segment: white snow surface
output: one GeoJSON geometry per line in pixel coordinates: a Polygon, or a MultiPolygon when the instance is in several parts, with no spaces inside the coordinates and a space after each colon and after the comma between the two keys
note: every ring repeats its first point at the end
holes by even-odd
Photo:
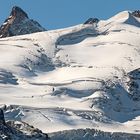
{"type": "Polygon", "coordinates": [[[126,83],[128,79],[127,73],[136,69],[140,68],[140,24],[139,19],[132,16],[130,12],[124,11],[111,18],[92,25],[83,25],[83,24],[68,28],[19,36],[0,39],[0,104],[2,105],[6,104],[5,114],[6,120],[14,120],[23,121],[40,129],[44,132],[54,132],[71,129],[94,128],[105,131],[116,132],[140,133],[140,103],[131,99],[128,92],[126,83]]]}

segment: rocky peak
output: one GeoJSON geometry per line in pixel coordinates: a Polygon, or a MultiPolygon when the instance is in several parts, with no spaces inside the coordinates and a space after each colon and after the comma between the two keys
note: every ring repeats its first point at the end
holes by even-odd
{"type": "Polygon", "coordinates": [[[139,68],[137,69],[136,69],[132,71],[127,74],[129,80],[127,82],[127,86],[128,92],[131,98],[135,101],[140,101],[140,84],[139,86],[140,80],[140,68],[139,68]]]}
{"type": "Polygon", "coordinates": [[[90,18],[83,24],[92,24],[100,22],[99,21],[99,19],[95,18],[90,18]]]}
{"type": "Polygon", "coordinates": [[[134,16],[140,18],[140,10],[135,10],[137,11],[133,11],[132,14],[134,16]]]}
{"type": "Polygon", "coordinates": [[[0,38],[13,36],[20,35],[28,34],[38,32],[45,31],[45,30],[38,22],[31,19],[30,20],[26,12],[23,11],[20,7],[16,6],[15,5],[12,9],[12,10],[9,17],[8,17],[0,28],[0,38]]]}
{"type": "Polygon", "coordinates": [[[20,18],[21,17],[28,18],[28,17],[27,13],[23,11],[20,7],[16,6],[15,5],[12,9],[10,16],[19,17],[20,18]]]}

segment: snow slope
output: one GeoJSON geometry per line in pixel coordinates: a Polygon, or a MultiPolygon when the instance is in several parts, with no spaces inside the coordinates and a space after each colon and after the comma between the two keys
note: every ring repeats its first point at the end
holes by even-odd
{"type": "Polygon", "coordinates": [[[139,78],[134,78],[135,74],[139,76],[140,58],[140,27],[139,29],[140,22],[139,18],[132,16],[131,12],[124,11],[107,20],[92,24],[83,24],[68,28],[25,35],[0,39],[0,105],[6,104],[5,111],[6,120],[14,120],[23,121],[32,125],[40,129],[44,132],[54,132],[64,130],[83,128],[95,128],[104,131],[135,133],[140,133],[140,121],[139,84],[139,78]]]}

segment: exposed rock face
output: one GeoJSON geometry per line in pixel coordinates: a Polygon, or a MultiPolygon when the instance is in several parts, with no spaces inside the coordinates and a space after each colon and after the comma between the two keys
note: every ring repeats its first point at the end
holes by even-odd
{"type": "Polygon", "coordinates": [[[43,133],[38,129],[34,128],[34,127],[27,124],[27,123],[15,121],[9,121],[5,122],[3,110],[1,108],[0,111],[0,140],[21,140],[19,139],[26,140],[47,140],[49,139],[47,134],[43,133]]]}
{"type": "Polygon", "coordinates": [[[99,19],[95,18],[90,18],[83,24],[92,24],[100,22],[99,21],[99,19]]]}
{"type": "Polygon", "coordinates": [[[132,15],[136,17],[140,18],[140,10],[137,10],[133,12],[132,11],[132,15]]]}
{"type": "Polygon", "coordinates": [[[91,129],[78,129],[76,130],[69,130],[57,132],[51,134],[50,136],[51,140],[138,140],[140,139],[140,135],[138,134],[125,133],[119,132],[104,132],[99,130],[91,129]]]}
{"type": "Polygon", "coordinates": [[[45,29],[37,22],[31,19],[29,19],[27,14],[20,8],[16,6],[14,7],[13,7],[10,15],[5,21],[1,27],[0,28],[0,38],[13,36],[20,35],[28,34],[38,32],[45,31],[45,29]]]}
{"type": "Polygon", "coordinates": [[[14,8],[13,6],[10,16],[12,16],[22,18],[28,18],[28,15],[20,8],[16,6],[14,8]]]}
{"type": "Polygon", "coordinates": [[[5,124],[4,114],[2,109],[0,109],[0,125],[3,124],[5,124]]]}
{"type": "Polygon", "coordinates": [[[137,70],[134,70],[128,73],[129,80],[127,84],[128,86],[128,91],[130,95],[130,98],[131,96],[134,101],[139,101],[140,99],[140,83],[139,85],[140,81],[140,69],[135,69],[137,70]]]}

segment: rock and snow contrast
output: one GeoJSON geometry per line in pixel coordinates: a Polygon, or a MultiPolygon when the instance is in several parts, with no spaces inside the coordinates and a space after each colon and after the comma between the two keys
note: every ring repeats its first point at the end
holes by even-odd
{"type": "Polygon", "coordinates": [[[70,140],[68,139],[73,140],[139,140],[139,135],[137,134],[132,134],[116,132],[111,132],[113,133],[108,132],[104,132],[99,130],[89,129],[78,129],[76,130],[71,130],[56,132],[51,134],[50,137],[51,135],[51,140],[70,140]]]}
{"type": "Polygon", "coordinates": [[[0,28],[0,38],[13,36],[20,35],[28,34],[38,32],[45,31],[45,30],[38,22],[28,18],[28,15],[20,8],[16,6],[14,7],[13,7],[10,15],[5,21],[1,27],[0,28]]]}
{"type": "Polygon", "coordinates": [[[19,139],[26,140],[47,140],[49,139],[47,134],[41,133],[43,132],[38,129],[35,129],[34,127],[27,124],[27,123],[15,121],[9,121],[5,122],[3,110],[0,109],[0,140],[21,140],[19,139]]]}
{"type": "Polygon", "coordinates": [[[66,140],[71,139],[73,138],[83,140],[91,140],[94,138],[98,140],[117,140],[117,138],[124,139],[136,140],[140,139],[140,55],[140,24],[139,11],[134,12],[124,11],[107,20],[102,20],[96,21],[92,20],[86,23],[63,29],[42,32],[19,36],[0,38],[0,103],[4,111],[5,121],[23,122],[41,130],[45,133],[49,134],[51,138],[57,140],[62,138],[66,140]],[[75,131],[71,129],[77,129],[75,131]]]}

